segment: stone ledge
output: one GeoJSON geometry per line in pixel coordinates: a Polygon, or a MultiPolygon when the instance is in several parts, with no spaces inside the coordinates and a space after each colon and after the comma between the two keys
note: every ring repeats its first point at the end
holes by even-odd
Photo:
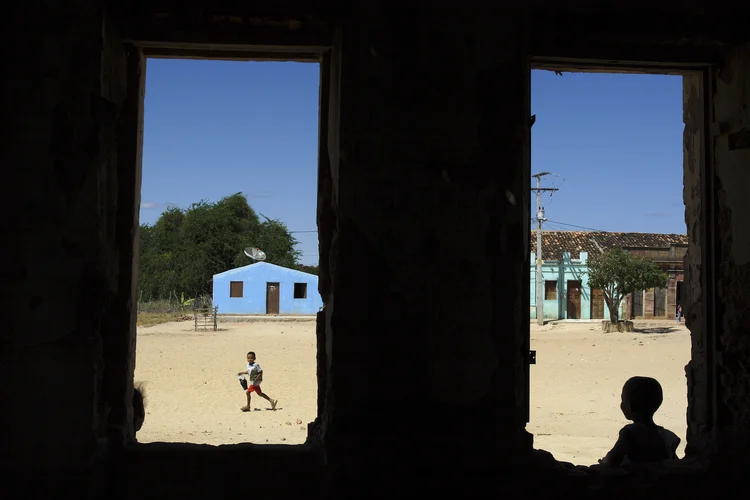
{"type": "Polygon", "coordinates": [[[20,492],[15,498],[57,498],[69,493],[78,498],[159,498],[164,496],[186,498],[225,498],[246,490],[248,481],[261,478],[274,486],[263,498],[345,498],[348,492],[358,492],[358,498],[391,498],[407,492],[453,492],[462,498],[485,497],[485,493],[505,494],[520,491],[530,498],[561,498],[571,496],[577,498],[637,499],[670,497],[691,498],[713,498],[720,493],[725,495],[739,490],[739,479],[723,473],[722,467],[709,467],[705,461],[685,459],[638,467],[585,467],[557,461],[545,450],[537,450],[500,469],[468,468],[457,462],[449,471],[434,465],[444,461],[444,456],[433,463],[406,463],[395,453],[387,470],[365,467],[368,456],[364,452],[353,458],[357,464],[355,471],[333,470],[323,467],[321,448],[304,445],[259,445],[245,444],[216,446],[182,443],[131,444],[118,452],[113,452],[105,463],[86,471],[71,472],[21,471],[2,471],[14,488],[5,490],[20,492]],[[325,477],[333,477],[334,484],[326,486],[325,477]],[[363,491],[366,482],[373,487],[363,491]]]}

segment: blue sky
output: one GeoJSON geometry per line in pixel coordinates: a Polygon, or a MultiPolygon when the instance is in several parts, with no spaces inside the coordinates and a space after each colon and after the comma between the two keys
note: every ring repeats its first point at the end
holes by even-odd
{"type": "MultiPolygon", "coordinates": [[[[575,229],[572,225],[609,231],[671,233],[687,233],[684,219],[682,163],[682,78],[678,76],[577,73],[565,73],[561,76],[545,71],[533,71],[532,76],[532,114],[536,114],[536,121],[532,128],[532,173],[548,171],[558,175],[543,177],[543,186],[561,188],[556,194],[541,197],[547,220],[566,224],[545,224],[545,229],[575,229]]],[[[536,212],[535,196],[532,200],[532,215],[536,212]]]]}
{"type": "MultiPolygon", "coordinates": [[[[270,218],[283,220],[291,231],[316,231],[319,64],[151,59],[147,61],[142,180],[141,223],[153,224],[169,203],[184,209],[203,198],[211,202],[237,192],[244,192],[254,210],[270,218]]],[[[318,260],[317,233],[294,233],[300,242],[299,249],[303,252],[302,263],[313,264],[318,260]]]]}
{"type": "MultiPolygon", "coordinates": [[[[316,231],[317,150],[319,68],[317,64],[150,59],[147,68],[144,134],[141,222],[152,225],[169,204],[184,208],[201,199],[212,201],[236,192],[244,192],[257,212],[284,221],[291,231],[316,231]]],[[[543,197],[549,229],[573,229],[578,226],[600,230],[685,233],[682,199],[682,116],[681,77],[670,76],[583,74],[534,71],[532,75],[532,113],[538,117],[532,129],[532,172],[549,171],[557,175],[544,178],[544,186],[561,188],[551,197],[543,197]]],[[[318,259],[316,232],[296,232],[304,264],[316,264],[318,259]]]]}

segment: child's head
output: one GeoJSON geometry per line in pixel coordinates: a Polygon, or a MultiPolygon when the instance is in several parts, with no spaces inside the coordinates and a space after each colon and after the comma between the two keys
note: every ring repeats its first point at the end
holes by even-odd
{"type": "Polygon", "coordinates": [[[247,361],[250,363],[254,363],[256,357],[255,352],[251,351],[250,350],[247,354],[247,361]]]}
{"type": "Polygon", "coordinates": [[[662,387],[656,379],[648,377],[636,376],[627,380],[622,389],[621,401],[621,409],[624,415],[627,419],[632,420],[642,417],[646,417],[650,418],[658,409],[662,403],[663,399],[663,394],[662,387]]]}

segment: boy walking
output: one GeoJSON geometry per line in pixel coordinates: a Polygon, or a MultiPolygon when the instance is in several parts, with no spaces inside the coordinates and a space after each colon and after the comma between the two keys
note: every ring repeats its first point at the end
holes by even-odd
{"type": "Polygon", "coordinates": [[[263,372],[261,367],[256,361],[256,357],[254,351],[247,352],[247,369],[238,373],[238,376],[247,373],[249,380],[249,384],[246,391],[247,403],[248,404],[240,409],[244,412],[251,411],[251,396],[254,391],[256,394],[270,402],[272,410],[275,410],[278,401],[270,398],[269,396],[262,392],[260,385],[262,381],[262,376],[263,372]]]}

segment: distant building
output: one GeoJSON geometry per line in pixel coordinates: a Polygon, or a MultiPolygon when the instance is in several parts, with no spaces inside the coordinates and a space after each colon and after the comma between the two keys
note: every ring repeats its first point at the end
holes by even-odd
{"type": "Polygon", "coordinates": [[[318,276],[264,262],[259,262],[213,275],[213,304],[218,307],[218,314],[298,314],[305,315],[316,314],[323,305],[318,289],[318,276]]]}
{"type": "MultiPolygon", "coordinates": [[[[642,319],[675,318],[677,305],[682,301],[684,274],[683,261],[688,245],[687,235],[673,234],[597,232],[562,231],[542,231],[544,295],[542,303],[545,319],[609,319],[609,314],[601,289],[592,289],[588,284],[588,257],[615,248],[621,248],[633,254],[654,260],[668,276],[667,287],[641,291],[627,296],[621,304],[620,319],[642,319]]],[[[531,231],[530,304],[530,318],[536,318],[536,231],[531,231]]]]}

